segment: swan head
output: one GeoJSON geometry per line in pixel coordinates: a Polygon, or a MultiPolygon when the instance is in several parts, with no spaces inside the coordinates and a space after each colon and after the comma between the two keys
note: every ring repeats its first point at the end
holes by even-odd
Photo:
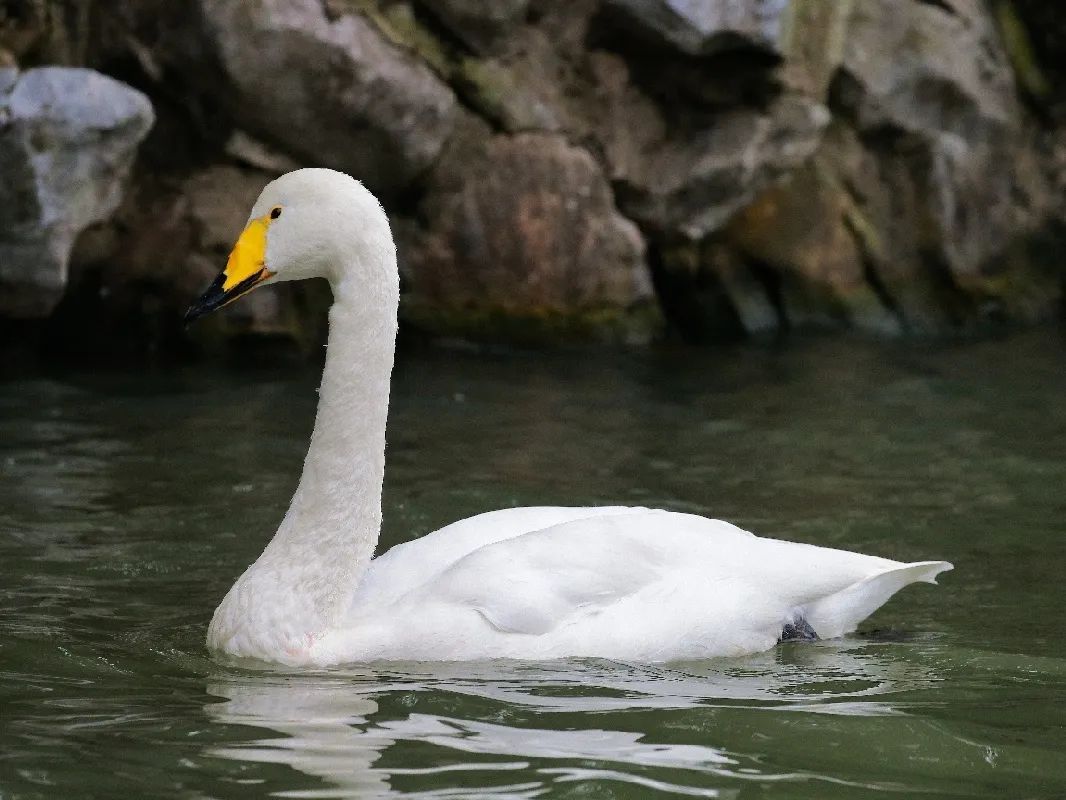
{"type": "Polygon", "coordinates": [[[282,175],[264,188],[251,210],[248,221],[229,256],[225,268],[184,315],[186,323],[228,304],[259,286],[286,281],[323,277],[335,285],[351,271],[380,269],[382,263],[395,263],[395,252],[387,218],[379,202],[360,182],[344,173],[322,168],[305,168],[282,175]]]}

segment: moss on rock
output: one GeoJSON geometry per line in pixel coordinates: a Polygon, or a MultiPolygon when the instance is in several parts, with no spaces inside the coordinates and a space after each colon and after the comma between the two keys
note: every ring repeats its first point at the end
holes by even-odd
{"type": "Polygon", "coordinates": [[[401,322],[435,337],[456,338],[477,342],[505,342],[513,344],[569,344],[581,342],[594,342],[628,344],[646,344],[660,334],[663,328],[663,318],[657,306],[650,302],[640,303],[628,308],[606,307],[593,307],[563,311],[549,308],[529,308],[520,310],[492,306],[464,307],[423,304],[406,300],[401,305],[401,322]]]}

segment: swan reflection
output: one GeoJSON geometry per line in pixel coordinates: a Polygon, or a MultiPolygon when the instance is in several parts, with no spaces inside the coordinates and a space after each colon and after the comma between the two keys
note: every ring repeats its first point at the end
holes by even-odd
{"type": "Polygon", "coordinates": [[[239,673],[217,675],[206,690],[224,701],[207,704],[206,713],[217,722],[261,728],[270,735],[210,750],[210,755],[246,762],[282,764],[323,781],[285,795],[297,797],[439,796],[460,787],[465,797],[535,797],[551,784],[575,781],[624,782],[692,796],[734,796],[740,781],[794,779],[796,772],[776,773],[761,764],[757,756],[729,750],[729,725],[714,718],[713,709],[729,714],[763,710],[873,717],[904,714],[891,700],[896,694],[930,686],[938,677],[925,659],[900,657],[911,648],[853,641],[785,648],[750,659],[655,666],[593,661],[547,663],[501,662],[393,665],[306,675],[239,673]],[[626,721],[625,712],[668,712],[707,708],[707,722],[694,743],[658,743],[646,741],[640,718],[630,718],[631,730],[610,730],[608,725],[626,721]],[[557,715],[584,714],[581,728],[557,715]]]}

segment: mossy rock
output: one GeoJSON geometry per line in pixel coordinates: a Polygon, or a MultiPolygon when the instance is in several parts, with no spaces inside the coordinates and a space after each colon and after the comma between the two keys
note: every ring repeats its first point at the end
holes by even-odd
{"type": "Polygon", "coordinates": [[[504,342],[512,344],[553,345],[595,342],[622,344],[646,344],[662,332],[663,322],[659,308],[648,301],[626,309],[602,307],[563,312],[547,309],[531,309],[520,311],[489,307],[456,308],[436,307],[402,301],[400,315],[403,324],[436,337],[455,338],[477,342],[504,342]]]}

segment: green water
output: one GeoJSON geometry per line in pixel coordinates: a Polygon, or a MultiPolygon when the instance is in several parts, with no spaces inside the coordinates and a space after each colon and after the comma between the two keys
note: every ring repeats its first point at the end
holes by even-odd
{"type": "Polygon", "coordinates": [[[654,666],[600,661],[387,665],[311,673],[239,669],[212,662],[201,643],[214,604],[270,536],[295,483],[313,416],[317,376],[307,369],[81,374],[9,380],[0,392],[0,797],[417,797],[566,798],[663,796],[813,798],[889,796],[1050,798],[1066,796],[1066,628],[1061,610],[1066,559],[1066,347],[1057,333],[1044,331],[1006,341],[936,349],[807,341],[783,351],[748,349],[615,355],[407,354],[398,365],[391,420],[385,546],[482,510],[517,504],[650,504],[724,517],[762,533],[904,559],[946,558],[957,565],[936,587],[912,586],[846,640],[788,645],[752,658],[654,666]]]}

